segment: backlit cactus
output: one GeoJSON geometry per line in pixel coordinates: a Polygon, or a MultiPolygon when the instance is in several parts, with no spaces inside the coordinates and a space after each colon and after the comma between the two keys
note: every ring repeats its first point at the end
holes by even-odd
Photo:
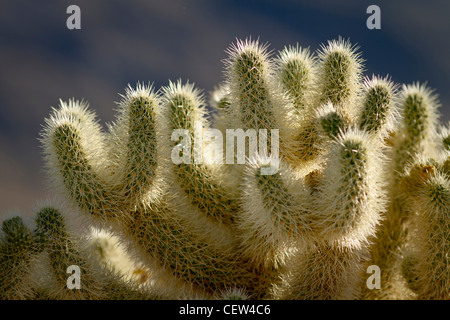
{"type": "Polygon", "coordinates": [[[4,221],[0,249],[0,297],[7,299],[394,299],[402,298],[449,299],[449,181],[449,135],[447,129],[437,130],[437,100],[425,86],[417,84],[400,87],[386,77],[363,77],[363,59],[355,46],[340,38],[329,42],[314,54],[298,45],[286,47],[274,59],[263,44],[253,40],[238,41],[229,48],[224,80],[210,98],[213,116],[207,117],[206,98],[192,83],[171,82],[160,90],[142,84],[127,88],[119,105],[117,118],[104,132],[86,102],[70,100],[53,109],[42,133],[46,167],[53,183],[67,201],[67,212],[78,211],[85,228],[90,225],[107,230],[127,252],[126,264],[118,263],[117,257],[105,254],[107,238],[100,240],[71,231],[72,216],[53,206],[43,206],[37,213],[34,227],[26,226],[19,216],[4,221]],[[370,264],[381,268],[381,289],[368,288],[366,269],[370,264]],[[71,289],[66,283],[69,265],[80,268],[81,289],[71,289]],[[40,281],[33,281],[35,274],[44,274],[40,281]]]}

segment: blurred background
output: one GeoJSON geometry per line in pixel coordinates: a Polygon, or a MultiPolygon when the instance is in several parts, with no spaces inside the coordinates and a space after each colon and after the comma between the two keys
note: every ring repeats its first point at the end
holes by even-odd
{"type": "Polygon", "coordinates": [[[52,106],[57,107],[59,99],[83,99],[89,102],[103,124],[113,120],[115,103],[128,84],[134,85],[139,81],[152,83],[158,88],[180,78],[193,82],[207,94],[223,79],[223,60],[227,57],[225,51],[236,38],[258,38],[275,52],[287,45],[297,43],[314,51],[327,41],[341,36],[358,45],[365,59],[366,74],[390,75],[394,81],[400,83],[425,82],[440,95],[442,123],[450,121],[450,1],[416,1],[406,0],[386,1],[262,0],[258,1],[228,0],[174,0],[146,1],[130,0],[42,1],[0,0],[0,214],[16,211],[31,213],[38,201],[53,197],[53,193],[47,186],[38,136],[52,106]],[[381,10],[381,30],[369,30],[366,26],[367,6],[377,4],[381,10]],[[70,30],[66,28],[67,7],[74,4],[81,8],[81,30],[70,30]]]}

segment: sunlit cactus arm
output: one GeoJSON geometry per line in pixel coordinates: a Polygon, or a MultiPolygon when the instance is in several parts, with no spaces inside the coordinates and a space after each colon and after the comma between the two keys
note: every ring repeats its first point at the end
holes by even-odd
{"type": "Polygon", "coordinates": [[[450,183],[448,175],[440,171],[438,167],[434,161],[426,161],[415,165],[407,176],[402,180],[401,188],[409,200],[407,209],[416,213],[412,219],[412,242],[416,252],[417,261],[414,266],[416,278],[414,284],[419,299],[432,300],[450,300],[450,294],[450,183]]]}
{"type": "Polygon", "coordinates": [[[46,166],[50,177],[61,190],[67,190],[68,194],[83,211],[101,220],[107,219],[121,214],[121,200],[111,181],[111,173],[108,174],[110,164],[105,154],[105,148],[104,138],[99,125],[96,121],[93,113],[87,109],[87,104],[72,100],[67,103],[61,101],[59,109],[55,109],[46,121],[46,125],[42,133],[42,141],[44,148],[46,166]]]}
{"type": "Polygon", "coordinates": [[[437,97],[432,90],[427,87],[423,84],[416,83],[411,85],[403,85],[400,94],[400,111],[402,115],[401,126],[398,131],[394,147],[392,150],[392,157],[395,165],[394,172],[395,179],[394,183],[398,183],[406,165],[413,161],[416,156],[423,154],[427,156],[435,156],[435,138],[437,134],[437,123],[439,115],[437,111],[439,104],[437,97]]]}
{"type": "MultiPolygon", "coordinates": [[[[215,148],[213,157],[216,163],[208,163],[209,159],[205,151],[208,147],[203,134],[209,127],[207,120],[204,115],[204,103],[199,91],[194,88],[193,84],[183,84],[179,81],[164,88],[164,112],[167,119],[167,137],[173,141],[169,144],[172,148],[170,154],[172,161],[169,165],[174,180],[172,188],[175,194],[184,195],[188,200],[182,213],[188,223],[192,223],[192,230],[198,229],[203,236],[210,234],[214,243],[222,247],[231,245],[234,240],[234,234],[233,227],[239,207],[235,191],[229,187],[230,183],[220,165],[223,160],[221,153],[223,144],[222,135],[214,136],[210,143],[214,145],[210,148],[215,148]],[[219,150],[213,146],[219,146],[219,150]],[[174,136],[177,132],[181,133],[174,136]]],[[[179,201],[183,201],[183,196],[179,197],[179,201]]]]}
{"type": "Polygon", "coordinates": [[[22,217],[17,216],[3,220],[0,235],[0,300],[36,299],[37,282],[33,278],[33,269],[36,265],[38,254],[42,251],[43,245],[41,237],[33,233],[25,224],[22,217]]]}
{"type": "Polygon", "coordinates": [[[128,87],[119,104],[116,124],[110,126],[110,133],[113,138],[109,140],[109,147],[116,155],[114,166],[117,171],[115,175],[116,184],[120,186],[121,190],[131,207],[143,201],[150,201],[157,196],[157,170],[164,160],[164,156],[160,150],[162,142],[160,128],[165,126],[164,119],[160,113],[161,107],[160,99],[154,91],[152,86],[138,83],[136,88],[128,87]]]}
{"type": "Polygon", "coordinates": [[[272,60],[270,60],[266,45],[260,45],[258,41],[248,40],[244,41],[238,41],[229,48],[227,52],[229,56],[226,62],[226,70],[227,84],[230,90],[231,118],[235,120],[235,127],[245,129],[270,129],[279,128],[280,123],[277,123],[277,112],[282,112],[280,103],[281,93],[276,90],[276,86],[273,78],[274,70],[274,66],[272,60]]]}
{"type": "Polygon", "coordinates": [[[374,236],[376,227],[378,226],[385,203],[385,195],[383,189],[384,183],[380,174],[382,171],[381,150],[375,146],[371,145],[371,140],[369,135],[356,129],[352,129],[338,136],[337,140],[331,147],[325,169],[321,172],[318,184],[312,201],[317,219],[317,227],[320,231],[320,238],[332,242],[336,241],[347,242],[349,246],[361,247],[365,245],[370,237],[374,236]]]}
{"type": "Polygon", "coordinates": [[[435,155],[435,145],[437,113],[438,102],[430,90],[422,84],[403,85],[399,97],[399,106],[401,117],[399,127],[395,132],[395,136],[393,140],[393,145],[388,154],[390,159],[388,164],[392,173],[389,176],[387,191],[391,200],[387,206],[386,217],[379,229],[371,251],[371,264],[378,265],[382,271],[381,276],[382,290],[376,290],[366,291],[366,298],[396,299],[408,296],[409,292],[403,288],[404,282],[399,276],[401,268],[399,258],[401,248],[405,245],[408,235],[405,223],[410,215],[404,207],[404,200],[399,190],[400,178],[406,173],[405,168],[419,156],[431,157],[435,155]]]}
{"type": "Polygon", "coordinates": [[[258,265],[271,265],[279,266],[285,263],[288,247],[296,244],[301,246],[312,241],[315,218],[309,207],[310,199],[310,189],[302,178],[297,180],[296,174],[287,167],[275,159],[256,157],[247,167],[242,184],[242,209],[239,219],[238,227],[242,253],[258,265]],[[270,168],[273,174],[264,174],[264,171],[270,168]]]}
{"type": "Polygon", "coordinates": [[[387,77],[383,78],[378,76],[372,76],[372,78],[365,77],[362,97],[362,102],[361,113],[358,120],[359,128],[376,137],[382,140],[387,139],[390,133],[394,132],[399,116],[399,112],[397,106],[397,95],[398,85],[396,85],[387,77]]]}
{"type": "Polygon", "coordinates": [[[289,260],[288,271],[280,288],[283,299],[356,299],[359,292],[357,286],[365,260],[368,255],[368,246],[381,219],[385,203],[385,195],[383,191],[383,181],[379,176],[382,163],[380,159],[380,149],[371,145],[371,140],[368,134],[357,129],[351,129],[344,133],[340,133],[331,147],[325,167],[310,183],[309,210],[313,213],[308,220],[313,232],[314,237],[296,252],[289,260]]]}
{"type": "Polygon", "coordinates": [[[359,110],[358,107],[358,97],[361,90],[361,75],[363,68],[360,53],[356,52],[357,48],[351,45],[349,41],[341,39],[329,41],[327,45],[323,45],[320,51],[318,52],[317,71],[314,85],[315,95],[311,102],[313,106],[309,120],[298,134],[296,139],[298,146],[297,159],[302,162],[309,161],[314,161],[320,155],[327,151],[323,144],[323,136],[321,136],[315,115],[318,109],[324,105],[331,104],[346,126],[354,122],[359,110]]]}
{"type": "Polygon", "coordinates": [[[309,49],[301,48],[297,43],[297,46],[293,46],[285,47],[279,54],[276,59],[276,76],[278,81],[281,85],[284,92],[289,100],[293,105],[298,122],[303,123],[311,116],[312,103],[314,92],[314,88],[316,73],[316,64],[315,57],[310,53],[309,49]]]}
{"type": "Polygon", "coordinates": [[[383,182],[379,176],[381,163],[379,154],[380,150],[372,146],[369,135],[354,129],[339,135],[330,152],[326,168],[315,177],[306,176],[303,182],[282,167],[276,175],[262,175],[258,172],[264,163],[248,168],[243,191],[243,210],[239,228],[242,228],[241,236],[245,253],[261,264],[283,265],[286,261],[303,266],[292,270],[287,282],[288,298],[308,298],[335,299],[355,297],[354,293],[343,293],[340,281],[348,281],[347,285],[354,284],[361,269],[362,258],[368,253],[368,244],[375,233],[385,206],[385,195],[382,190],[383,182]],[[320,284],[321,292],[306,292],[308,286],[304,282],[303,289],[298,288],[305,279],[320,284]],[[286,251],[295,242],[299,251],[290,261],[286,251]],[[305,269],[303,259],[314,259],[316,275],[310,269],[305,269]],[[321,282],[324,274],[328,280],[321,282]],[[327,269],[336,267],[335,271],[327,269]]]}

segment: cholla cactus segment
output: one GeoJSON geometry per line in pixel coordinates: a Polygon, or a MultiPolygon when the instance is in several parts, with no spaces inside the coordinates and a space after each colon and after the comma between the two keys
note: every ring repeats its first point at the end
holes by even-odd
{"type": "Polygon", "coordinates": [[[230,89],[231,119],[235,118],[235,127],[246,129],[280,129],[280,116],[283,111],[283,102],[281,94],[278,90],[274,82],[274,63],[269,57],[267,49],[267,45],[260,45],[258,41],[249,40],[239,41],[228,50],[229,57],[226,63],[226,68],[227,84],[230,89]]]}
{"type": "Polygon", "coordinates": [[[344,132],[348,125],[343,117],[338,113],[333,105],[330,102],[318,109],[316,116],[320,125],[320,129],[317,131],[323,130],[325,135],[332,139],[337,137],[339,133],[344,132]]]}
{"type": "Polygon", "coordinates": [[[396,168],[396,176],[403,174],[402,170],[408,163],[412,162],[415,156],[423,154],[430,156],[435,156],[434,150],[435,146],[434,144],[436,133],[436,128],[438,117],[437,109],[439,106],[436,95],[428,88],[423,84],[416,83],[409,85],[403,85],[400,95],[400,110],[402,113],[402,120],[393,151],[396,168]]]}
{"type": "MultiPolygon", "coordinates": [[[[205,146],[203,139],[204,125],[206,121],[204,114],[203,100],[198,90],[195,90],[193,84],[189,84],[183,85],[180,81],[175,84],[171,83],[168,87],[164,88],[164,96],[166,112],[169,119],[170,127],[173,131],[179,129],[188,131],[188,136],[183,138],[193,142],[190,150],[183,150],[184,153],[188,152],[189,161],[172,165],[178,183],[193,205],[205,215],[213,219],[218,222],[228,226],[232,225],[239,207],[237,202],[225,188],[221,176],[214,176],[212,171],[203,163],[203,150],[205,146]]],[[[179,142],[174,141],[174,147],[179,142]]],[[[219,174],[218,170],[214,173],[219,174]]]]}
{"type": "Polygon", "coordinates": [[[106,172],[108,165],[104,138],[99,125],[95,119],[95,115],[87,109],[87,103],[71,100],[68,104],[61,101],[59,109],[54,109],[51,115],[47,120],[42,135],[47,168],[51,177],[59,188],[67,191],[69,195],[82,210],[102,220],[122,214],[118,195],[106,172]]]}
{"type": "Polygon", "coordinates": [[[361,54],[357,51],[358,47],[352,46],[349,41],[339,38],[339,40],[328,41],[328,45],[323,45],[321,50],[318,55],[319,59],[318,85],[319,95],[319,103],[324,103],[331,102],[340,111],[350,118],[355,115],[355,107],[358,94],[361,89],[360,81],[363,68],[361,54]]]}
{"type": "Polygon", "coordinates": [[[21,217],[16,216],[3,221],[0,236],[0,300],[6,300],[31,299],[35,298],[35,283],[32,278],[32,271],[37,259],[38,254],[41,252],[43,247],[42,238],[34,234],[25,224],[21,217]]]}
{"type": "Polygon", "coordinates": [[[375,230],[381,219],[381,214],[385,204],[385,195],[382,190],[383,186],[383,181],[380,176],[382,162],[381,150],[371,145],[369,135],[354,128],[339,136],[335,144],[331,147],[326,168],[322,173],[323,177],[319,183],[316,201],[314,201],[318,227],[321,229],[321,236],[332,243],[336,241],[345,242],[350,247],[360,248],[366,244],[368,239],[374,235],[375,230]]]}
{"type": "Polygon", "coordinates": [[[415,287],[419,299],[432,300],[440,299],[445,301],[450,299],[450,204],[450,183],[448,176],[428,161],[416,164],[402,182],[402,189],[410,201],[409,211],[418,212],[412,219],[412,228],[414,232],[412,236],[412,242],[417,252],[417,262],[414,266],[416,278],[415,287]]]}
{"type": "Polygon", "coordinates": [[[119,104],[119,113],[117,122],[112,132],[116,134],[116,139],[115,144],[111,146],[120,157],[119,162],[116,166],[120,172],[119,177],[122,181],[117,181],[122,185],[130,203],[134,204],[138,201],[143,201],[147,197],[149,192],[155,192],[153,187],[156,176],[157,168],[162,156],[158,152],[159,131],[156,125],[163,120],[159,113],[160,111],[160,99],[154,92],[152,86],[146,86],[138,83],[135,89],[129,86],[126,91],[126,95],[122,96],[122,100],[119,104]]]}
{"type": "Polygon", "coordinates": [[[394,131],[394,126],[397,122],[399,116],[396,104],[397,85],[387,78],[384,78],[372,76],[372,78],[365,78],[364,85],[363,102],[362,113],[360,117],[359,124],[360,129],[384,139],[389,135],[389,133],[394,131]]]}
{"type": "Polygon", "coordinates": [[[86,300],[109,299],[113,300],[118,299],[154,299],[159,296],[152,290],[143,291],[139,286],[137,282],[125,278],[114,270],[110,270],[103,267],[99,262],[94,255],[87,251],[87,247],[82,242],[83,237],[77,236],[71,231],[67,229],[65,217],[56,207],[48,206],[40,209],[36,217],[36,232],[44,236],[46,240],[45,252],[48,256],[44,259],[43,264],[48,263],[51,271],[51,276],[44,285],[43,289],[47,297],[53,299],[86,300]],[[70,271],[78,276],[79,283],[70,287],[70,271]]]}
{"type": "Polygon", "coordinates": [[[137,264],[126,249],[126,247],[119,241],[121,241],[119,237],[115,235],[110,231],[95,228],[91,228],[90,232],[86,237],[89,249],[93,252],[93,255],[97,255],[100,262],[104,266],[121,274],[127,278],[132,278],[140,283],[146,283],[149,278],[150,271],[143,266],[137,264]]]}
{"type": "Polygon", "coordinates": [[[269,265],[282,266],[287,255],[287,248],[294,242],[308,242],[312,235],[312,226],[313,214],[307,206],[310,199],[309,191],[307,187],[303,185],[303,180],[297,181],[293,178],[294,174],[284,165],[277,163],[274,159],[257,157],[248,165],[242,185],[242,210],[240,214],[238,226],[243,254],[247,256],[258,265],[269,265]],[[261,169],[268,166],[280,166],[275,174],[269,175],[261,174],[261,169]]]}
{"type": "Polygon", "coordinates": [[[286,47],[281,51],[276,60],[276,74],[281,85],[288,98],[292,103],[295,110],[295,114],[300,122],[304,122],[310,115],[312,106],[311,104],[314,92],[314,88],[316,73],[316,65],[314,56],[310,53],[309,49],[301,48],[297,43],[296,47],[292,46],[286,47]]]}
{"type": "Polygon", "coordinates": [[[56,209],[52,207],[45,207],[39,211],[36,218],[37,230],[46,236],[48,242],[47,247],[48,256],[54,279],[54,283],[49,284],[48,293],[50,297],[57,299],[103,299],[107,293],[102,292],[101,274],[90,265],[78,250],[77,245],[73,240],[73,237],[67,232],[65,220],[61,213],[56,209]],[[67,285],[69,275],[68,270],[72,265],[80,271],[79,277],[83,282],[79,288],[72,288],[67,285]]]}
{"type": "Polygon", "coordinates": [[[327,147],[324,146],[325,138],[321,133],[320,124],[317,123],[318,119],[317,114],[325,106],[332,105],[336,114],[341,118],[345,126],[350,123],[354,123],[359,111],[357,107],[358,96],[361,89],[360,79],[363,67],[360,53],[356,53],[357,47],[351,45],[350,42],[339,38],[339,40],[328,41],[328,45],[323,45],[321,49],[318,53],[317,65],[314,80],[313,90],[314,96],[311,100],[312,107],[310,116],[297,134],[295,140],[299,150],[295,154],[296,162],[302,164],[302,166],[309,162],[313,168],[317,166],[320,161],[320,156],[326,153],[327,147]]]}
{"type": "Polygon", "coordinates": [[[393,141],[394,145],[390,151],[390,160],[392,164],[392,174],[389,178],[388,190],[390,197],[390,202],[387,208],[386,218],[379,230],[372,251],[372,263],[379,266],[383,271],[381,281],[384,285],[384,290],[367,292],[369,298],[375,296],[382,299],[402,299],[410,295],[407,288],[399,288],[404,286],[404,279],[401,279],[401,263],[398,258],[402,247],[406,244],[408,232],[405,222],[411,215],[405,207],[405,200],[399,191],[399,186],[401,178],[406,172],[407,165],[414,162],[417,157],[432,157],[436,155],[435,149],[437,112],[438,103],[431,90],[422,84],[403,85],[399,97],[400,111],[402,115],[400,126],[393,141]]]}

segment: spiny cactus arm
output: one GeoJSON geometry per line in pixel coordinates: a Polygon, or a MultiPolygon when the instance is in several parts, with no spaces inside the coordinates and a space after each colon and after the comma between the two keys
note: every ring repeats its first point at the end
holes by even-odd
{"type": "Polygon", "coordinates": [[[355,113],[357,104],[355,103],[358,97],[359,92],[361,89],[361,77],[363,69],[361,53],[357,51],[358,47],[351,45],[350,41],[341,39],[329,41],[327,45],[323,45],[318,54],[319,62],[317,85],[319,93],[318,100],[318,105],[331,102],[343,116],[351,119],[355,113]]]}
{"type": "Polygon", "coordinates": [[[309,120],[301,129],[296,138],[298,147],[297,158],[302,162],[306,162],[315,161],[319,155],[327,151],[326,140],[321,131],[320,116],[323,110],[328,105],[333,106],[334,112],[345,127],[355,122],[355,118],[358,113],[357,102],[358,95],[361,89],[360,81],[363,68],[361,54],[355,51],[358,49],[349,42],[339,38],[338,40],[329,41],[327,45],[322,45],[322,49],[318,52],[318,56],[314,86],[315,97],[311,101],[312,106],[309,120]]]}
{"type": "Polygon", "coordinates": [[[60,109],[53,109],[52,114],[47,118],[44,129],[41,133],[45,156],[45,164],[49,173],[50,177],[59,188],[67,191],[69,195],[82,210],[101,220],[107,219],[121,214],[121,202],[115,189],[110,181],[111,174],[108,159],[104,153],[105,149],[104,137],[93,113],[87,109],[87,103],[71,100],[67,103],[60,101],[60,109]]]}
{"type": "Polygon", "coordinates": [[[371,140],[367,133],[355,129],[351,129],[340,135],[331,147],[325,169],[320,174],[317,185],[312,197],[313,209],[317,217],[316,227],[320,230],[320,238],[331,243],[338,240],[350,246],[360,247],[365,245],[370,237],[374,235],[375,229],[379,223],[385,202],[385,196],[382,190],[383,182],[380,177],[381,167],[381,150],[375,146],[371,145],[371,140]]]}
{"type": "Polygon", "coordinates": [[[292,103],[299,121],[302,123],[310,116],[312,106],[311,104],[313,96],[316,73],[316,62],[314,56],[311,55],[309,49],[301,48],[298,44],[294,47],[292,46],[286,47],[280,52],[276,59],[276,72],[277,78],[288,98],[292,103]]]}
{"type": "Polygon", "coordinates": [[[361,114],[358,120],[360,129],[365,131],[381,139],[386,139],[390,133],[395,131],[394,125],[398,122],[399,113],[396,105],[397,101],[397,95],[398,85],[395,85],[388,77],[382,78],[383,77],[372,76],[372,78],[366,77],[364,81],[363,98],[361,114]]]}
{"type": "Polygon", "coordinates": [[[303,179],[295,179],[295,173],[289,170],[289,168],[273,159],[256,157],[247,166],[242,184],[242,210],[239,217],[238,227],[242,253],[258,265],[278,265],[283,264],[286,257],[286,245],[295,242],[304,244],[312,241],[313,229],[315,218],[308,205],[310,198],[310,190],[303,179]],[[262,174],[262,169],[271,169],[276,173],[269,175],[262,174]]]}
{"type": "Polygon", "coordinates": [[[384,204],[384,195],[382,191],[382,183],[379,177],[380,163],[379,159],[381,151],[371,146],[368,135],[357,130],[351,130],[340,136],[332,147],[325,169],[314,177],[307,175],[304,180],[294,178],[295,174],[282,167],[275,175],[261,175],[259,171],[265,164],[261,161],[250,166],[246,172],[243,188],[243,210],[239,225],[244,251],[259,263],[276,262],[282,260],[283,246],[293,241],[301,242],[305,245],[318,241],[327,241],[331,243],[340,241],[350,247],[361,248],[366,246],[370,237],[374,235],[376,227],[379,223],[384,204]]]}
{"type": "Polygon", "coordinates": [[[449,177],[435,166],[435,161],[426,161],[415,165],[408,175],[404,177],[401,183],[401,188],[410,201],[408,209],[417,213],[413,218],[413,242],[418,252],[418,260],[415,266],[417,280],[415,283],[419,299],[432,300],[440,299],[445,300],[450,300],[450,184],[449,177]]]}
{"type": "Polygon", "coordinates": [[[110,132],[113,137],[109,146],[117,154],[117,158],[115,166],[119,172],[116,179],[129,203],[133,206],[143,201],[151,201],[151,199],[156,197],[155,181],[158,167],[162,165],[162,155],[160,151],[162,141],[157,141],[161,139],[161,127],[165,126],[164,119],[160,114],[161,104],[160,99],[154,91],[152,86],[138,83],[135,89],[130,86],[126,89],[126,94],[122,96],[122,99],[119,104],[117,120],[115,124],[110,126],[110,132]]]}
{"type": "Polygon", "coordinates": [[[36,217],[37,232],[44,235],[46,239],[46,249],[50,266],[51,273],[54,279],[54,283],[48,284],[48,295],[55,299],[103,299],[104,295],[98,272],[94,272],[89,264],[82,256],[77,247],[78,245],[68,231],[64,217],[56,208],[50,207],[44,207],[39,210],[36,217]],[[79,276],[81,282],[79,288],[69,288],[67,282],[72,270],[68,273],[69,267],[74,267],[79,268],[80,272],[79,276]]]}
{"type": "Polygon", "coordinates": [[[399,95],[399,109],[401,116],[399,127],[395,134],[392,147],[389,152],[391,172],[387,187],[390,200],[387,206],[386,217],[377,232],[376,238],[371,250],[371,264],[378,265],[382,271],[381,282],[384,290],[365,290],[366,299],[380,298],[401,299],[410,294],[403,288],[403,283],[399,276],[401,272],[399,259],[400,249],[405,245],[408,233],[405,224],[410,215],[409,211],[405,210],[403,197],[399,191],[399,183],[409,163],[413,163],[416,157],[421,156],[429,157],[434,155],[438,101],[435,95],[424,85],[414,84],[410,85],[403,85],[399,95]]]}
{"type": "MultiPolygon", "coordinates": [[[[236,214],[239,209],[239,204],[221,181],[225,181],[223,174],[217,170],[213,172],[205,163],[207,159],[203,158],[203,152],[205,145],[202,140],[203,138],[204,127],[208,128],[207,122],[204,116],[203,104],[203,100],[198,90],[194,89],[194,85],[188,83],[184,85],[179,81],[164,88],[164,106],[169,125],[169,136],[176,130],[187,130],[187,136],[182,138],[190,142],[190,150],[183,150],[183,157],[187,155],[189,159],[185,162],[172,164],[172,168],[182,192],[187,195],[191,203],[204,215],[226,227],[232,227],[236,214]]],[[[172,145],[175,149],[179,141],[174,141],[172,145]]],[[[222,140],[212,142],[219,143],[222,145],[222,140]]]]}
{"type": "Polygon", "coordinates": [[[407,164],[413,162],[415,157],[423,153],[428,156],[435,156],[434,151],[435,146],[434,143],[437,129],[438,111],[439,103],[435,94],[424,84],[415,83],[410,85],[403,85],[400,94],[400,107],[402,114],[402,120],[393,151],[393,159],[396,165],[395,170],[396,184],[404,173],[403,170],[407,164]]]}
{"type": "Polygon", "coordinates": [[[43,245],[42,238],[38,235],[34,234],[25,224],[21,217],[17,216],[3,221],[0,236],[0,300],[34,299],[38,283],[33,280],[33,266],[37,260],[37,255],[42,251],[43,245]]]}
{"type": "Polygon", "coordinates": [[[328,138],[327,140],[323,139],[329,143],[332,140],[337,138],[339,134],[345,132],[348,127],[348,125],[342,116],[342,115],[337,112],[335,107],[330,102],[318,108],[315,117],[317,118],[317,122],[318,127],[317,132],[328,138]]]}
{"type": "Polygon", "coordinates": [[[276,112],[283,112],[278,109],[283,109],[280,92],[277,92],[273,77],[274,67],[267,51],[267,45],[260,45],[258,41],[248,40],[242,41],[238,40],[237,43],[232,45],[227,51],[229,57],[226,61],[226,77],[227,85],[230,90],[230,97],[231,109],[230,118],[235,120],[235,127],[245,129],[268,129],[279,128],[276,112]]]}

